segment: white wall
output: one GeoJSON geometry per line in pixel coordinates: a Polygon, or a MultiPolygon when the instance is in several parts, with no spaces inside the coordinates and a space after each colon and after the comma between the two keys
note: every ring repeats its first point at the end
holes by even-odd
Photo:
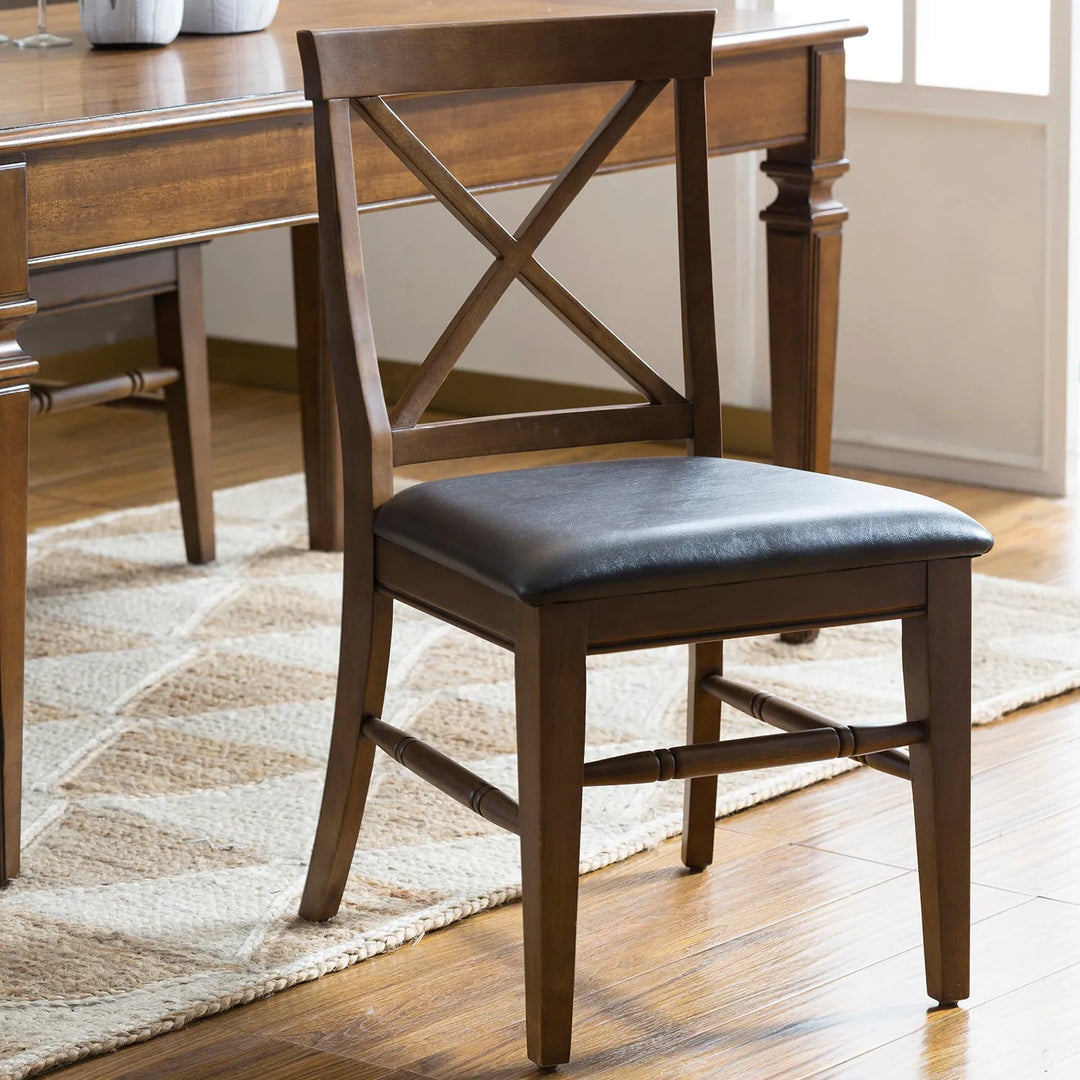
{"type": "Polygon", "coordinates": [[[853,169],[837,189],[852,213],[845,230],[835,426],[839,458],[865,463],[867,449],[877,451],[884,464],[904,466],[904,453],[938,458],[938,470],[957,475],[963,463],[1038,469],[1042,460],[1044,428],[1043,368],[1047,344],[1047,151],[1044,127],[1027,124],[854,110],[849,114],[848,143],[853,169]]]}

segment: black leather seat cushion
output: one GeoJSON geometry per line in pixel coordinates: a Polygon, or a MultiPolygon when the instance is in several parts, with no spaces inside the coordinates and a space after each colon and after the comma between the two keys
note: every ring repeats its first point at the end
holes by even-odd
{"type": "Polygon", "coordinates": [[[974,556],[988,551],[994,540],[984,528],[962,512],[924,496],[847,479],[728,459],[671,457],[598,462],[468,476],[423,483],[396,494],[376,513],[376,535],[531,604],[680,588],[945,557],[974,556]]]}

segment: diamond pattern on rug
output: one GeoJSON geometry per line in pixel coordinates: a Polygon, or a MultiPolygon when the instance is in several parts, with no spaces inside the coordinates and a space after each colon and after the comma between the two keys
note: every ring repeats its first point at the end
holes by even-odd
{"type": "Polygon", "coordinates": [[[144,938],[130,936],[118,930],[102,933],[96,929],[73,926],[67,921],[15,911],[0,914],[0,934],[10,946],[5,955],[5,979],[0,985],[0,1000],[36,1001],[62,999],[73,1003],[127,991],[195,972],[206,961],[185,948],[173,949],[153,945],[144,938]]]}
{"type": "Polygon", "coordinates": [[[141,691],[124,706],[123,711],[127,716],[153,718],[174,717],[244,706],[273,704],[291,701],[299,702],[330,696],[334,693],[335,681],[333,676],[233,653],[203,652],[184,665],[168,672],[159,680],[141,691]]]}
{"type": "Polygon", "coordinates": [[[69,548],[62,550],[50,550],[35,558],[32,550],[27,572],[28,592],[40,599],[58,595],[81,595],[99,590],[113,590],[131,586],[139,589],[172,582],[191,580],[193,575],[208,574],[208,568],[191,567],[177,561],[167,562],[158,566],[92,554],[69,548]]]}
{"type": "MultiPolygon", "coordinates": [[[[339,917],[321,926],[295,916],[317,816],[333,707],[339,622],[341,555],[306,551],[303,482],[294,476],[217,493],[220,557],[212,567],[186,566],[175,506],[128,511],[35,534],[31,539],[24,817],[24,874],[0,892],[0,1080],[12,1080],[178,1026],[192,1018],[340,969],[518,894],[518,842],[378,755],[358,850],[339,917]]],[[[510,794],[515,793],[513,657],[498,648],[398,606],[384,718],[422,735],[510,794]]],[[[976,578],[975,721],[1080,685],[1080,600],[1056,590],[976,578]]],[[[766,637],[728,643],[725,667],[730,674],[846,720],[902,717],[898,630],[879,624],[824,631],[814,643],[796,649],[766,637]]],[[[685,648],[593,657],[589,664],[588,757],[593,758],[684,741],[685,648]]],[[[655,844],[680,828],[681,786],[669,784],[587,789],[583,806],[582,869],[595,868],[655,844]]],[[[718,813],[727,813],[854,767],[846,761],[721,777],[718,813]]],[[[762,731],[755,721],[724,714],[727,738],[762,731]]]]}
{"type": "Polygon", "coordinates": [[[199,638],[235,637],[274,632],[280,633],[325,626],[339,620],[341,607],[340,580],[336,580],[334,595],[329,598],[300,589],[271,584],[246,585],[219,605],[201,624],[195,636],[199,638]]]}
{"type": "Polygon", "coordinates": [[[320,768],[320,763],[298,754],[156,727],[144,727],[123,732],[98,753],[70,774],[57,788],[67,797],[109,794],[137,794],[153,796],[237,786],[271,777],[289,775],[320,768]]]}
{"type": "Polygon", "coordinates": [[[210,576],[135,589],[103,590],[83,595],[78,594],[43,600],[36,610],[46,617],[60,618],[92,629],[99,628],[148,637],[158,636],[183,637],[187,625],[197,619],[201,623],[200,613],[212,607],[222,596],[223,584],[210,576]]]}
{"type": "Polygon", "coordinates": [[[263,861],[282,860],[291,862],[302,868],[310,852],[319,803],[322,769],[234,786],[175,794],[160,794],[153,797],[120,795],[95,798],[93,804],[137,814],[180,831],[194,843],[206,843],[216,847],[259,851],[263,861]]]}
{"type": "Polygon", "coordinates": [[[151,640],[141,634],[120,632],[103,626],[92,626],[54,617],[40,611],[26,622],[26,659],[32,660],[58,654],[68,655],[85,652],[120,652],[149,645],[151,640]]]}
{"type": "Polygon", "coordinates": [[[30,661],[26,666],[26,696],[29,701],[73,710],[79,716],[93,715],[102,710],[111,711],[147,684],[154,683],[193,652],[185,643],[169,642],[151,647],[141,647],[113,653],[82,653],[59,656],[55,655],[30,661]]]}
{"type": "Polygon", "coordinates": [[[262,851],[246,851],[238,845],[216,845],[207,838],[193,838],[190,833],[120,809],[77,804],[70,807],[49,831],[28,849],[20,875],[25,879],[39,878],[42,883],[54,883],[61,880],[71,885],[100,885],[257,864],[266,860],[262,851]]]}

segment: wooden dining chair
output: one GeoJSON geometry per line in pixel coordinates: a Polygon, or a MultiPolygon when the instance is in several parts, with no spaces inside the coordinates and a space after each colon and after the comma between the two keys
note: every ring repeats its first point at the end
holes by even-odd
{"type": "Polygon", "coordinates": [[[153,298],[158,365],[77,383],[36,380],[31,383],[30,416],[44,416],[93,405],[113,404],[166,411],[187,560],[196,565],[215,559],[215,542],[207,354],[200,245],[187,245],[34,271],[31,275],[31,292],[37,303],[39,316],[96,307],[142,297],[153,298]]]}
{"type": "Polygon", "coordinates": [[[943,1004],[968,994],[970,699],[970,562],[993,544],[982,526],[948,506],[906,491],[722,457],[710,243],[704,79],[711,73],[712,11],[300,32],[306,91],[314,106],[320,228],[328,326],[344,453],[346,513],[344,606],[337,699],[327,780],[300,914],[321,921],[337,912],[352,862],[376,746],[483,817],[520,836],[528,1055],[540,1067],[567,1062],[570,1047],[583,786],[686,779],[682,861],[695,870],[712,862],[717,773],[846,756],[911,781],[914,796],[928,991],[943,1004]],[[535,259],[535,248],[629,128],[662,94],[672,82],[685,388],[677,391],[585,308],[535,259]],[[491,263],[391,411],[382,399],[366,293],[353,158],[353,118],[365,123],[493,255],[491,263]],[[388,95],[615,82],[631,83],[512,235],[496,221],[401,119],[388,95]],[[518,800],[381,718],[394,601],[410,604],[514,652],[518,766],[518,800]],[[497,298],[518,278],[638,389],[642,404],[421,423],[426,406],[497,298]],[[723,677],[722,639],[881,619],[901,619],[907,719],[899,723],[851,727],[723,677]],[[692,646],[687,745],[585,763],[586,656],[674,643],[692,646]],[[682,440],[687,456],[588,462],[436,480],[393,493],[393,466],[474,455],[654,439],[682,440]],[[719,742],[721,701],[765,720],[783,733],[719,742]]]}

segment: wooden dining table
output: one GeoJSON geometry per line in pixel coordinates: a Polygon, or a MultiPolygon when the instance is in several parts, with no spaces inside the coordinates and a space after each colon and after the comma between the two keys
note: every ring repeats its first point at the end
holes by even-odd
{"type": "MultiPolygon", "coordinates": [[[[710,5],[657,0],[283,0],[271,28],[261,33],[213,37],[183,36],[165,48],[93,50],[80,33],[77,3],[50,4],[50,30],[76,39],[72,47],[41,51],[0,46],[0,884],[19,870],[24,665],[29,381],[38,367],[17,342],[19,327],[36,312],[28,284],[31,270],[162,249],[253,229],[292,228],[300,392],[311,546],[336,550],[342,543],[340,467],[332,386],[321,342],[312,120],[304,94],[294,33],[302,28],[577,15],[710,5]]],[[[710,148],[719,154],[765,149],[764,171],[777,185],[776,198],[762,212],[767,234],[774,459],[786,465],[823,470],[829,463],[841,234],[846,211],[831,190],[844,171],[844,40],[864,30],[847,22],[808,23],[797,16],[735,12],[718,14],[708,101],[710,148]]],[[[541,182],[555,175],[622,90],[621,86],[463,93],[404,100],[399,110],[474,190],[491,190],[541,182]]],[[[424,198],[420,184],[367,129],[356,129],[356,160],[361,209],[386,208],[424,198]]],[[[661,98],[613,153],[606,167],[623,170],[672,160],[670,124],[661,98]]],[[[6,11],[4,30],[30,13],[6,11]]]]}

